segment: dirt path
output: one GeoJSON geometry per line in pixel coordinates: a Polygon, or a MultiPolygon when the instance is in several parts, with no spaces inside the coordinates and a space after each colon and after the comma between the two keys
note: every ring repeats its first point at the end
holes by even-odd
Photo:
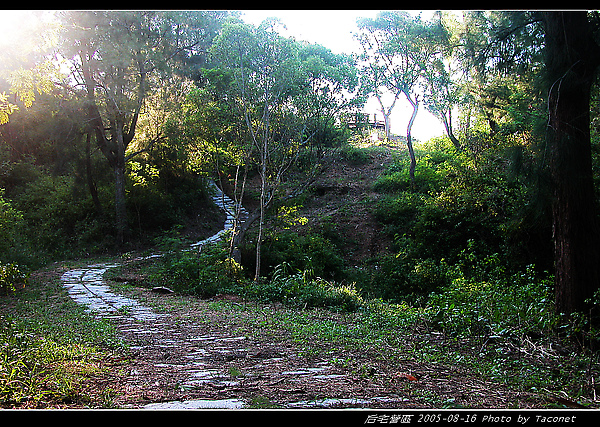
{"type": "MultiPolygon", "coordinates": [[[[239,302],[232,298],[205,300],[171,294],[163,295],[154,293],[147,289],[131,287],[123,296],[108,290],[101,291],[119,309],[98,311],[97,315],[111,320],[130,347],[126,372],[109,380],[106,386],[117,391],[113,404],[121,408],[169,409],[212,408],[234,409],[263,407],[284,408],[424,408],[439,407],[440,402],[471,408],[524,408],[536,406],[530,395],[521,395],[501,386],[472,376],[456,367],[418,364],[409,359],[377,360],[377,352],[372,349],[352,350],[337,348],[331,343],[317,343],[323,348],[317,353],[306,354],[277,319],[285,314],[285,307],[239,302]]],[[[82,284],[99,293],[106,282],[100,283],[98,277],[106,265],[94,265],[87,268],[69,271],[63,275],[63,280],[82,284]]],[[[310,315],[317,322],[321,316],[342,322],[347,320],[340,314],[315,310],[310,315]]]]}
{"type": "MultiPolygon", "coordinates": [[[[115,402],[118,406],[166,409],[209,407],[240,408],[251,406],[272,406],[292,408],[375,405],[396,407],[406,403],[406,399],[375,383],[365,384],[332,364],[330,359],[307,361],[298,356],[298,350],[285,343],[287,337],[273,336],[272,328],[264,335],[248,328],[248,319],[256,310],[236,310],[239,304],[229,302],[229,308],[216,310],[209,308],[207,301],[170,295],[162,295],[140,288],[131,295],[120,295],[114,292],[104,278],[105,271],[120,264],[93,264],[64,272],[60,278],[72,299],[87,307],[95,316],[107,319],[114,323],[131,347],[134,360],[125,384],[121,384],[123,393],[115,402]],[[160,312],[153,310],[151,306],[158,307],[160,312]]],[[[233,202],[219,191],[214,197],[214,202],[225,210],[233,202]]],[[[192,245],[194,250],[221,237],[222,230],[212,236],[192,245]]],[[[130,260],[138,267],[145,262],[153,262],[158,255],[130,260]]],[[[262,307],[261,315],[268,325],[273,307],[262,307]]],[[[231,228],[231,218],[226,218],[224,229],[231,228]]]]}
{"type": "MultiPolygon", "coordinates": [[[[96,264],[63,272],[62,282],[74,300],[89,307],[97,316],[110,319],[130,348],[126,363],[118,364],[119,372],[105,379],[104,388],[114,390],[113,404],[120,408],[175,409],[202,408],[334,408],[347,407],[374,408],[431,408],[442,403],[474,408],[527,408],[536,404],[533,398],[468,374],[456,367],[419,364],[406,355],[392,358],[381,358],[376,348],[352,349],[338,347],[330,342],[310,343],[320,351],[306,352],[280,321],[287,309],[281,306],[250,303],[227,297],[207,300],[170,294],[161,294],[135,286],[122,287],[118,295],[104,277],[105,271],[119,264],[96,264]]],[[[332,198],[330,193],[344,187],[343,194],[359,201],[368,189],[361,181],[343,182],[340,178],[348,175],[347,166],[339,162],[319,184],[329,189],[313,202],[312,211],[319,216],[319,209],[334,214],[340,210],[340,198],[332,198]]],[[[376,227],[365,208],[353,210],[355,221],[345,226],[345,233],[359,232],[367,247],[358,257],[367,255],[376,248],[376,227]]],[[[308,314],[309,321],[319,322],[321,316],[341,322],[349,321],[343,315],[315,309],[308,314]]],[[[384,166],[382,162],[372,162],[362,170],[366,182],[371,182],[384,166]]],[[[128,265],[132,274],[145,263],[154,262],[153,257],[131,260],[128,265]]],[[[407,340],[432,339],[431,336],[411,336],[407,340]]],[[[219,194],[215,201],[227,201],[219,194]]],[[[217,239],[216,235],[205,240],[217,239]]]]}

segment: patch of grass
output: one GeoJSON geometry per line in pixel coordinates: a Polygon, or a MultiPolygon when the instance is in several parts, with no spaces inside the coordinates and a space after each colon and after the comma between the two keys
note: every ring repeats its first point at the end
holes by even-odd
{"type": "MultiPolygon", "coordinates": [[[[332,363],[354,370],[365,361],[382,361],[392,369],[402,369],[402,361],[409,359],[413,362],[429,365],[455,367],[475,377],[487,379],[541,399],[564,396],[580,405],[593,406],[594,380],[600,373],[599,354],[587,350],[583,351],[561,340],[550,330],[540,331],[529,321],[521,323],[522,330],[531,332],[515,336],[516,326],[506,335],[477,334],[467,328],[460,334],[450,332],[446,327],[440,331],[438,306],[433,304],[416,307],[405,303],[393,304],[380,300],[369,300],[358,311],[350,313],[334,313],[326,309],[302,310],[277,310],[269,316],[269,329],[286,330],[304,358],[331,357],[332,363]]],[[[518,318],[481,310],[476,314],[482,323],[489,312],[488,322],[507,322],[504,326],[518,318]]],[[[501,304],[502,296],[491,302],[488,296],[488,304],[501,304]]],[[[533,293],[533,289],[525,287],[520,293],[533,293]]],[[[510,310],[521,310],[518,304],[509,304],[507,299],[506,305],[517,305],[510,310]]],[[[460,325],[457,318],[452,320],[459,331],[460,325]]],[[[472,315],[456,313],[461,319],[472,315]]],[[[522,300],[523,306],[534,302],[522,300]]]]}
{"type": "Polygon", "coordinates": [[[45,275],[31,277],[28,288],[0,298],[0,407],[42,408],[69,405],[92,407],[104,407],[110,404],[109,390],[99,394],[95,389],[88,390],[88,383],[104,373],[106,361],[118,350],[123,349],[123,344],[108,323],[96,321],[66,296],[56,277],[50,278],[45,275]]]}
{"type": "Polygon", "coordinates": [[[298,271],[294,272],[288,264],[284,263],[276,267],[270,282],[258,283],[251,282],[247,284],[243,292],[245,297],[263,302],[281,302],[289,306],[297,308],[303,308],[326,307],[333,310],[350,311],[356,311],[364,302],[353,284],[347,285],[342,285],[313,276],[311,270],[298,271]]]}

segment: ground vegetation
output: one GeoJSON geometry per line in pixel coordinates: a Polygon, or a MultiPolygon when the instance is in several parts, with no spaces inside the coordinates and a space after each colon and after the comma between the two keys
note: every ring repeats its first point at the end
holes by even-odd
{"type": "MultiPolygon", "coordinates": [[[[217,335],[232,327],[261,346],[308,361],[325,357],[363,386],[327,391],[337,396],[394,389],[392,394],[408,396],[407,407],[596,407],[599,369],[597,226],[598,140],[597,13],[576,12],[474,11],[457,18],[440,11],[429,21],[389,11],[361,24],[364,55],[357,59],[279,35],[277,21],[270,20],[257,27],[243,23],[235,12],[57,12],[58,27],[48,26],[29,50],[0,50],[0,398],[3,407],[108,407],[186,397],[171,373],[158,380],[150,366],[165,354],[131,352],[132,341],[110,322],[92,317],[68,298],[59,277],[74,267],[112,259],[119,262],[104,278],[118,292],[146,300],[188,333],[201,324],[217,335]],[[410,97],[416,114],[419,100],[442,121],[447,134],[427,141],[415,141],[408,128],[407,135],[380,134],[350,121],[362,107],[365,94],[385,91],[410,97]],[[159,394],[135,392],[119,385],[133,364],[141,369],[140,388],[149,391],[156,382],[171,384],[159,394]],[[227,213],[213,203],[213,182],[236,203],[227,213]],[[226,222],[234,225],[218,241],[190,251],[191,244],[219,232],[226,222]],[[152,294],[153,288],[168,289],[169,296],[152,294]]],[[[314,398],[312,384],[281,392],[271,383],[251,381],[253,386],[240,392],[258,407],[281,406],[286,393],[301,389],[314,398]]],[[[235,366],[236,378],[248,366],[235,366]]]]}

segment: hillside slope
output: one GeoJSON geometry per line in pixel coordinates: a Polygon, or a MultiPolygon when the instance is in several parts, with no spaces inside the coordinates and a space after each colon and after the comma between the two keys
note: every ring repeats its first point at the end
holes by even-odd
{"type": "Polygon", "coordinates": [[[308,219],[308,225],[318,228],[325,223],[333,225],[338,233],[338,240],[344,244],[344,255],[349,265],[359,265],[369,259],[387,251],[391,241],[383,232],[382,226],[373,215],[373,203],[382,196],[373,190],[373,184],[393,159],[393,153],[403,149],[392,145],[380,145],[364,151],[368,156],[366,160],[357,162],[344,159],[334,160],[313,184],[311,194],[305,201],[298,213],[308,219]]]}

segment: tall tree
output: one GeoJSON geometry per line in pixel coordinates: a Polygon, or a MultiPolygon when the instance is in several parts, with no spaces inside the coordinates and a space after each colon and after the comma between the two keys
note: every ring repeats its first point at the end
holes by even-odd
{"type": "Polygon", "coordinates": [[[417,116],[422,96],[419,90],[419,83],[422,79],[423,64],[431,63],[431,58],[436,52],[437,47],[429,41],[431,35],[427,27],[419,17],[414,18],[404,12],[382,12],[374,19],[365,19],[359,20],[358,25],[364,37],[370,38],[371,58],[380,70],[384,70],[383,76],[386,86],[392,93],[400,91],[412,107],[412,113],[409,119],[406,132],[407,144],[411,161],[409,171],[411,182],[414,186],[416,163],[416,159],[412,142],[412,127],[417,116]]]}
{"type": "Polygon", "coordinates": [[[335,144],[336,127],[336,119],[361,103],[363,99],[355,92],[358,82],[358,77],[354,61],[349,56],[341,54],[335,54],[323,46],[317,44],[299,43],[299,58],[306,83],[301,95],[294,98],[294,104],[297,109],[300,120],[306,128],[306,133],[312,136],[308,142],[311,149],[316,146],[318,150],[318,157],[322,156],[324,148],[335,144]]]}
{"type": "Polygon", "coordinates": [[[44,12],[22,11],[3,11],[9,14],[8,19],[12,18],[14,22],[0,38],[0,125],[8,123],[10,115],[21,107],[29,108],[35,100],[37,95],[51,92],[58,77],[58,71],[51,60],[52,40],[51,34],[55,28],[43,19],[44,12]]]}
{"type": "Polygon", "coordinates": [[[526,82],[526,78],[542,74],[544,78],[547,120],[545,130],[545,154],[546,166],[550,176],[549,191],[551,195],[555,275],[555,308],[557,313],[568,315],[578,312],[588,312],[595,292],[600,288],[600,256],[597,201],[593,182],[592,153],[590,134],[590,108],[591,88],[597,77],[597,70],[600,63],[600,48],[595,41],[593,31],[586,11],[571,12],[475,12],[468,15],[470,32],[463,37],[465,60],[474,75],[482,101],[488,100],[483,107],[493,133],[501,130],[496,110],[506,117],[509,109],[500,105],[511,97],[502,94],[510,85],[509,80],[526,82]],[[481,34],[487,34],[488,41],[484,43],[481,34]]]}
{"type": "Polygon", "coordinates": [[[361,64],[360,68],[361,82],[361,91],[367,96],[374,95],[378,102],[380,110],[384,118],[384,130],[386,138],[389,140],[391,135],[391,116],[397,101],[402,93],[401,89],[396,89],[393,93],[393,98],[389,104],[384,103],[384,95],[387,89],[385,83],[384,72],[385,74],[385,67],[377,63],[376,58],[371,57],[375,50],[370,37],[363,33],[358,37],[363,51],[359,57],[361,64]]]}
{"type": "Polygon", "coordinates": [[[127,153],[136,134],[137,125],[145,100],[152,89],[153,75],[163,72],[169,73],[167,65],[175,59],[188,56],[190,51],[200,51],[202,42],[209,43],[213,35],[205,30],[207,17],[200,13],[168,12],[67,12],[62,15],[64,32],[61,54],[72,61],[72,83],[87,103],[89,129],[94,134],[97,145],[107,160],[114,173],[117,242],[121,244],[126,240],[128,229],[125,193],[126,163],[136,153],[127,153]]]}
{"type": "Polygon", "coordinates": [[[550,154],[549,168],[552,176],[553,201],[552,206],[555,249],[555,263],[556,309],[558,313],[570,314],[589,310],[590,306],[587,302],[600,287],[600,245],[597,218],[598,211],[593,183],[590,132],[590,94],[600,60],[600,49],[594,39],[586,12],[541,12],[544,26],[546,47],[546,71],[548,87],[548,101],[549,113],[547,131],[547,138],[550,154]]]}
{"type": "Polygon", "coordinates": [[[456,39],[458,25],[448,13],[436,12],[431,22],[425,24],[425,28],[429,34],[428,41],[432,46],[433,50],[432,54],[426,57],[427,62],[420,65],[423,76],[423,81],[422,85],[425,108],[442,122],[447,135],[457,150],[462,151],[463,147],[454,132],[453,114],[456,107],[461,103],[462,93],[462,86],[456,77],[456,73],[452,65],[453,59],[454,44],[458,43],[456,39]]]}
{"type": "MultiPolygon", "coordinates": [[[[463,21],[458,30],[458,39],[455,44],[454,55],[463,74],[463,87],[465,99],[481,124],[486,123],[490,139],[496,138],[496,143],[510,138],[506,137],[517,128],[515,121],[517,109],[524,107],[517,114],[520,122],[532,124],[545,113],[546,106],[545,97],[539,81],[540,72],[544,67],[544,33],[539,16],[532,12],[522,11],[472,11],[464,14],[463,21]]],[[[534,125],[527,130],[530,136],[539,129],[534,125]]],[[[465,134],[465,142],[470,142],[470,134],[465,134]]],[[[464,147],[476,152],[477,146],[464,147]]],[[[471,121],[471,116],[467,115],[467,121],[471,121]]]]}
{"type": "MultiPolygon", "coordinates": [[[[272,203],[285,172],[293,162],[302,138],[302,132],[293,132],[283,118],[292,118],[292,106],[291,99],[304,89],[304,81],[298,54],[298,46],[293,41],[279,36],[274,27],[277,23],[268,19],[257,27],[234,21],[226,24],[212,47],[213,54],[223,67],[233,73],[235,92],[231,94],[236,97],[239,102],[240,113],[246,124],[249,138],[252,143],[258,173],[260,177],[260,192],[259,207],[246,222],[245,227],[258,220],[258,233],[256,245],[256,260],[255,281],[261,280],[261,248],[266,211],[272,203]]],[[[233,239],[243,237],[239,232],[233,239]]]]}

